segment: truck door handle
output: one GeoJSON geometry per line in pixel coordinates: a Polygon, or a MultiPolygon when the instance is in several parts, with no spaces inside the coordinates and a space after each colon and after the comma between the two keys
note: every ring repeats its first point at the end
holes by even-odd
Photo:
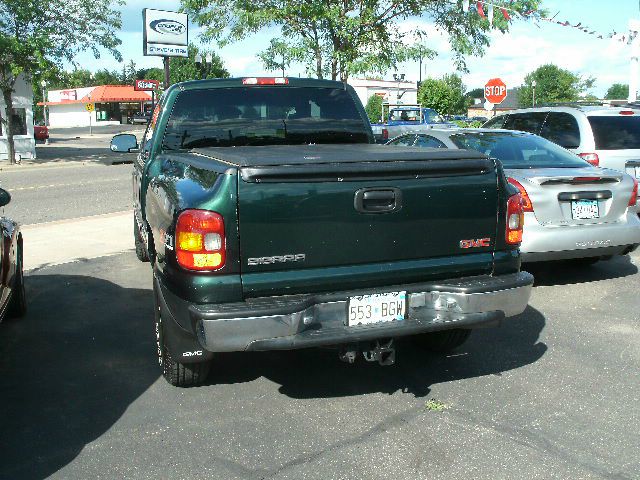
{"type": "Polygon", "coordinates": [[[402,205],[402,191],[396,188],[364,188],[356,191],[354,198],[354,207],[358,212],[365,213],[388,213],[396,211],[400,209],[402,205]]]}

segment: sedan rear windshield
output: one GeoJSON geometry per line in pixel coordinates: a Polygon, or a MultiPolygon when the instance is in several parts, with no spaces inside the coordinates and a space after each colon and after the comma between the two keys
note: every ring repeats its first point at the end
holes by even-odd
{"type": "Polygon", "coordinates": [[[451,135],[451,139],[459,148],[475,150],[493,158],[500,160],[505,168],[512,169],[557,168],[586,167],[590,165],[576,155],[540,137],[510,132],[470,132],[451,135]]]}
{"type": "Polygon", "coordinates": [[[640,115],[632,116],[589,116],[588,119],[593,131],[596,150],[603,150],[640,149],[640,115]]]}
{"type": "Polygon", "coordinates": [[[255,145],[331,143],[369,143],[369,130],[349,92],[341,88],[250,87],[246,88],[219,88],[204,90],[189,90],[179,93],[166,127],[162,147],[171,150],[186,149],[198,147],[221,147],[255,145]]]}

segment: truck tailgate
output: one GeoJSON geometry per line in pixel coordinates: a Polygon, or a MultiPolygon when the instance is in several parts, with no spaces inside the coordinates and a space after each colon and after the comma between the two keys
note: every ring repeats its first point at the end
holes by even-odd
{"type": "Polygon", "coordinates": [[[323,291],[421,281],[429,278],[487,273],[491,271],[498,199],[495,168],[492,161],[481,158],[462,159],[332,163],[298,165],[243,167],[238,179],[240,247],[243,289],[246,296],[258,296],[323,291]],[[488,246],[461,247],[461,241],[491,239],[488,246]]]}

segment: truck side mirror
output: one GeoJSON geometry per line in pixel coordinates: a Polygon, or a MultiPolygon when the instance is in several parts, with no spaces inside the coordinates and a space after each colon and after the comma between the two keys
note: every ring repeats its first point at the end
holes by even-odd
{"type": "Polygon", "coordinates": [[[10,203],[11,199],[11,195],[5,190],[1,188],[0,189],[0,207],[3,207],[10,203]]]}
{"type": "Polygon", "coordinates": [[[110,150],[113,152],[123,152],[127,153],[132,152],[138,152],[139,148],[136,136],[131,134],[118,134],[113,137],[110,144],[110,150]]]}

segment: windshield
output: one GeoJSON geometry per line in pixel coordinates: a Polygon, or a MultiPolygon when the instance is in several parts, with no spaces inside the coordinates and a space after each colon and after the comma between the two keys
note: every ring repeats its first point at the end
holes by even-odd
{"type": "Polygon", "coordinates": [[[254,145],[332,143],[369,143],[369,131],[352,98],[345,89],[327,88],[272,87],[249,87],[245,88],[219,88],[204,90],[191,90],[180,93],[173,108],[164,133],[163,148],[172,150],[214,146],[219,147],[254,145]]]}
{"type": "Polygon", "coordinates": [[[540,137],[508,132],[470,132],[451,135],[451,139],[459,148],[475,150],[501,161],[504,167],[510,169],[557,168],[586,167],[590,165],[576,155],[540,137]]]}
{"type": "Polygon", "coordinates": [[[635,115],[633,116],[589,116],[588,119],[593,131],[596,149],[603,150],[640,149],[640,116],[635,115]]]}

